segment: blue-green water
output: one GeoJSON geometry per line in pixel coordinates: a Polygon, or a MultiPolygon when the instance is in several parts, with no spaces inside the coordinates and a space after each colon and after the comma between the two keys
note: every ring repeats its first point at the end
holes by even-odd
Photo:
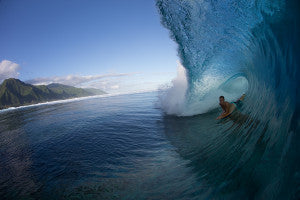
{"type": "Polygon", "coordinates": [[[198,114],[204,114],[192,123],[190,118],[182,118],[183,121],[171,120],[171,125],[165,122],[171,137],[176,131],[191,134],[198,133],[192,140],[171,142],[176,147],[186,146],[191,149],[186,153],[185,149],[179,152],[182,157],[192,161],[193,168],[198,174],[203,175],[212,187],[212,191],[209,196],[202,198],[215,199],[300,199],[300,140],[299,136],[300,130],[300,78],[300,38],[300,0],[160,0],[156,0],[156,4],[161,17],[161,23],[170,31],[170,37],[178,44],[178,53],[182,66],[179,74],[172,87],[168,89],[162,97],[163,108],[166,113],[180,116],[194,116],[198,114]],[[212,124],[209,112],[218,106],[215,100],[222,95],[230,102],[235,100],[244,93],[246,94],[245,102],[242,108],[229,118],[233,123],[225,121],[221,122],[222,126],[212,124]],[[215,138],[210,140],[199,135],[206,133],[215,138]]]}
{"type": "Polygon", "coordinates": [[[278,197],[295,198],[297,185],[292,185],[297,177],[286,180],[286,185],[278,186],[278,191],[266,191],[270,183],[276,184],[289,174],[295,172],[294,168],[276,174],[282,166],[278,166],[278,162],[282,159],[281,155],[273,154],[271,141],[263,138],[256,132],[259,122],[246,122],[232,118],[221,122],[214,120],[221,110],[217,109],[208,113],[191,117],[183,117],[169,116],[164,114],[158,103],[157,92],[105,97],[72,102],[23,108],[0,113],[0,155],[0,196],[5,199],[163,199],[248,199],[270,197],[278,197]]]}
{"type": "Polygon", "coordinates": [[[300,45],[300,3],[296,0],[251,0],[247,1],[233,0],[224,1],[190,0],[155,0],[162,23],[170,32],[171,37],[178,45],[178,53],[182,65],[172,87],[156,92],[95,98],[78,101],[34,106],[0,112],[0,196],[5,199],[200,199],[300,199],[300,117],[299,95],[300,75],[299,65],[300,45]],[[247,94],[242,106],[225,120],[217,121],[215,119],[221,111],[218,107],[218,96],[223,95],[228,102],[235,100],[243,93],[247,94]]]}
{"type": "Polygon", "coordinates": [[[12,199],[21,197],[50,199],[65,198],[105,198],[110,199],[114,197],[133,198],[152,197],[182,196],[187,188],[182,188],[181,181],[192,181],[193,173],[185,165],[186,161],[182,160],[168,140],[165,134],[163,112],[154,105],[157,100],[155,93],[143,93],[145,94],[124,95],[111,97],[91,99],[81,101],[50,105],[45,105],[19,109],[1,113],[0,118],[1,127],[0,144],[1,149],[0,168],[0,193],[2,197],[12,199]],[[180,185],[174,194],[170,193],[176,185],[180,185]]]}

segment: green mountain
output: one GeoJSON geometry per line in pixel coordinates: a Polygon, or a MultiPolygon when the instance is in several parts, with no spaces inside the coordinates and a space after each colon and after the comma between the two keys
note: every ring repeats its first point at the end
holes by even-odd
{"type": "Polygon", "coordinates": [[[85,89],[55,83],[47,85],[40,85],[36,86],[29,84],[23,82],[17,79],[11,78],[4,80],[0,87],[0,109],[11,107],[15,107],[23,105],[27,105],[49,101],[65,99],[80,97],[97,95],[102,94],[106,94],[103,91],[91,88],[85,89]]]}

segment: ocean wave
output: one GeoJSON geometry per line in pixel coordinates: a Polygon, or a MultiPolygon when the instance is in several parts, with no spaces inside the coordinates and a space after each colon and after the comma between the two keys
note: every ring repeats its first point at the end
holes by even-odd
{"type": "MultiPolygon", "coordinates": [[[[297,184],[299,180],[296,175],[299,171],[299,157],[292,152],[299,152],[299,107],[299,87],[300,83],[299,62],[300,43],[299,36],[300,30],[299,1],[266,0],[252,1],[240,1],[236,0],[222,1],[207,1],[193,0],[189,1],[175,0],[157,0],[156,4],[161,17],[161,22],[170,32],[170,36],[178,45],[178,52],[186,77],[187,85],[173,84],[161,98],[162,108],[167,115],[188,116],[206,113],[218,107],[218,97],[223,95],[227,101],[233,101],[245,92],[246,97],[238,115],[230,121],[234,123],[230,129],[224,127],[224,132],[228,131],[240,135],[249,135],[246,145],[238,147],[238,151],[256,154],[258,147],[253,148],[253,144],[263,144],[264,148],[260,154],[261,158],[255,161],[254,170],[258,170],[259,167],[270,167],[271,173],[265,176],[262,184],[256,194],[258,198],[263,196],[270,197],[278,197],[290,191],[290,198],[297,194],[297,184]],[[180,92],[180,97],[176,104],[172,103],[177,96],[171,91],[182,91],[183,87],[184,97],[180,92]],[[267,160],[273,160],[272,165],[267,160]],[[276,178],[276,184],[272,182],[276,178]],[[247,128],[251,127],[251,131],[247,128]]],[[[245,156],[239,162],[251,162],[245,156]]],[[[235,150],[228,146],[228,155],[235,150]]],[[[217,123],[215,129],[211,128],[209,131],[214,134],[213,130],[217,130],[217,123]]],[[[216,145],[221,141],[214,141],[216,145]]]]}

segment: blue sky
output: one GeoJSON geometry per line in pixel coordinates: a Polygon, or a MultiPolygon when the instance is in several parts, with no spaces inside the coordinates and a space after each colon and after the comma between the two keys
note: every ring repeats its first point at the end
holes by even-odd
{"type": "Polygon", "coordinates": [[[134,84],[142,89],[140,85],[158,85],[172,79],[176,73],[177,59],[176,44],[170,39],[168,31],[160,23],[159,15],[156,9],[154,0],[25,0],[1,0],[0,5],[0,69],[0,79],[9,75],[34,84],[54,82],[68,83],[75,86],[91,86],[109,90],[122,88],[126,91],[126,85],[132,88],[134,84]],[[77,80],[76,84],[71,82],[73,78],[77,80]],[[11,74],[9,70],[14,70],[11,74]],[[101,85],[101,81],[106,83],[101,85]]]}

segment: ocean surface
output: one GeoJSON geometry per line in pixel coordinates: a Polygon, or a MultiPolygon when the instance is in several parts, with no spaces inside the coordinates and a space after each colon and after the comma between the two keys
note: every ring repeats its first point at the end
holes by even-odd
{"type": "Polygon", "coordinates": [[[170,85],[153,92],[81,99],[77,101],[58,102],[7,110],[0,112],[0,198],[5,199],[253,199],[300,199],[300,70],[300,1],[296,0],[218,0],[214,1],[202,0],[156,0],[156,5],[161,18],[162,25],[169,30],[171,38],[177,43],[179,60],[178,75],[170,85]],[[215,120],[221,111],[218,105],[218,99],[222,94],[228,102],[233,102],[243,94],[247,94],[241,107],[224,120],[215,120]]]}
{"type": "Polygon", "coordinates": [[[260,125],[260,121],[252,122],[246,122],[233,117],[222,121],[215,120],[221,109],[216,109],[204,114],[188,117],[182,117],[166,115],[160,106],[158,99],[158,92],[142,93],[85,99],[78,101],[28,107],[0,112],[0,193],[1,199],[187,199],[296,199],[299,176],[298,169],[295,165],[298,148],[293,140],[284,153],[276,149],[279,138],[264,137],[272,127],[263,127],[263,133],[257,130],[260,125]],[[288,154],[288,161],[282,154],[288,154]]]}

